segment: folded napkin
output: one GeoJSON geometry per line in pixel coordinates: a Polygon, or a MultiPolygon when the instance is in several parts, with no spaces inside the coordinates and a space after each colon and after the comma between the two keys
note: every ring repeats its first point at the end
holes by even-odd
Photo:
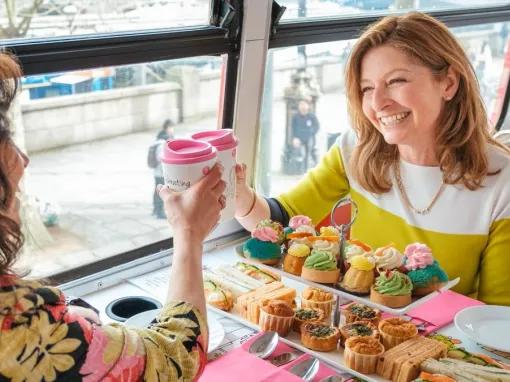
{"type": "Polygon", "coordinates": [[[409,311],[406,315],[412,318],[414,323],[423,325],[424,329],[422,333],[427,334],[451,323],[458,312],[465,308],[479,305],[483,305],[483,303],[477,300],[465,296],[449,290],[439,294],[435,297],[421,305],[409,311]]]}
{"type": "MultiPolygon", "coordinates": [[[[203,373],[199,380],[201,382],[237,382],[241,380],[244,382],[302,382],[302,379],[288,372],[291,367],[297,363],[310,357],[305,353],[290,363],[281,367],[277,367],[273,365],[267,360],[263,360],[249,353],[248,349],[252,342],[260,336],[257,335],[238,348],[233,350],[217,359],[207,364],[203,373]]],[[[325,377],[336,374],[333,370],[321,363],[318,373],[312,382],[316,382],[325,377]]],[[[291,351],[294,349],[280,341],[277,346],[276,350],[271,354],[271,357],[276,356],[284,352],[291,351]]]]}
{"type": "MultiPolygon", "coordinates": [[[[256,382],[270,381],[287,382],[299,382],[301,379],[285,370],[277,367],[273,365],[268,361],[259,358],[253,355],[248,352],[249,346],[260,336],[258,335],[253,337],[241,346],[231,351],[217,359],[207,364],[203,373],[199,380],[201,382],[227,382],[231,381],[256,382]]],[[[272,355],[277,355],[289,350],[289,347],[280,341],[275,351],[272,355]]]]}

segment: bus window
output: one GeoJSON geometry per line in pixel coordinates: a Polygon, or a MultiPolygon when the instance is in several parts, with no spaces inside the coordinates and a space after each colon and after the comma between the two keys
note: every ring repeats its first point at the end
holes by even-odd
{"type": "MultiPolygon", "coordinates": [[[[263,105],[261,113],[261,124],[259,152],[255,184],[259,191],[268,196],[277,195],[296,183],[298,179],[320,159],[340,134],[350,128],[344,89],[344,67],[354,40],[341,41],[271,49],[268,55],[263,105]]],[[[453,32],[462,44],[470,60],[478,78],[482,96],[490,117],[496,108],[497,91],[500,81],[509,33],[510,23],[493,23],[452,28],[453,32]]]]}
{"type": "Polygon", "coordinates": [[[138,0],[87,1],[73,0],[53,0],[19,1],[4,1],[0,3],[0,23],[2,39],[42,39],[50,37],[112,33],[127,31],[140,31],[158,28],[179,27],[209,24],[209,0],[188,0],[184,1],[176,0],[160,1],[138,0]]]}
{"type": "Polygon", "coordinates": [[[25,251],[18,264],[19,269],[33,268],[30,277],[45,277],[170,238],[171,234],[159,197],[154,195],[155,182],[162,183],[162,166],[151,168],[148,162],[149,148],[171,137],[188,137],[196,131],[216,128],[221,86],[221,57],[202,56],[192,58],[28,76],[24,78],[20,103],[20,114],[13,122],[16,137],[25,137],[17,142],[30,156],[22,205],[25,205],[26,240],[25,251]],[[36,262],[38,267],[29,267],[36,262]]]}
{"type": "Polygon", "coordinates": [[[365,14],[376,14],[384,16],[393,11],[409,11],[414,10],[429,11],[452,10],[464,8],[479,8],[491,6],[499,6],[508,4],[508,1],[488,0],[490,1],[478,0],[467,1],[455,0],[422,0],[418,1],[410,0],[282,0],[277,2],[288,8],[283,16],[284,20],[300,18],[332,16],[349,17],[355,15],[359,16],[365,14]]]}

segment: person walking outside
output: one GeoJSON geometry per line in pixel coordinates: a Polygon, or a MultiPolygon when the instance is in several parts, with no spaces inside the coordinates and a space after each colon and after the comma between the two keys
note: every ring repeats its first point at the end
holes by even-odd
{"type": "Polygon", "coordinates": [[[166,217],[162,200],[161,199],[158,194],[158,185],[164,185],[164,180],[161,162],[161,158],[163,151],[163,144],[168,140],[174,138],[174,124],[170,119],[166,119],[163,124],[162,129],[158,132],[155,143],[153,143],[149,149],[149,166],[153,168],[154,183],[153,200],[153,209],[152,214],[159,219],[165,219],[166,217]]]}
{"type": "Polygon", "coordinates": [[[317,162],[316,145],[316,135],[319,129],[319,123],[315,113],[311,111],[310,103],[304,99],[299,101],[298,106],[298,112],[293,115],[291,123],[292,134],[292,138],[298,138],[301,142],[305,149],[305,154],[304,163],[305,169],[313,166],[310,163],[310,157],[314,166],[317,162]]]}

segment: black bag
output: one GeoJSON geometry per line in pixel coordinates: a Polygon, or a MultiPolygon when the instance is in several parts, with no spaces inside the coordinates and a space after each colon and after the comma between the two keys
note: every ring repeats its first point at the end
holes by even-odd
{"type": "Polygon", "coordinates": [[[159,161],[157,157],[157,153],[160,142],[156,142],[151,145],[148,150],[147,159],[147,164],[149,168],[155,168],[159,165],[159,161]]]}

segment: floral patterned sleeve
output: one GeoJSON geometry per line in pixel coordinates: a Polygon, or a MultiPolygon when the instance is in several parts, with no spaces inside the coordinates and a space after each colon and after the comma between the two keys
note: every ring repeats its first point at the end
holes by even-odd
{"type": "Polygon", "coordinates": [[[0,360],[0,380],[15,381],[41,380],[42,376],[46,382],[55,381],[137,381],[142,379],[146,381],[195,381],[201,373],[206,363],[206,349],[207,327],[204,319],[192,305],[182,302],[168,303],[151,326],[147,329],[136,329],[117,324],[105,325],[96,325],[76,314],[70,313],[65,305],[63,294],[57,289],[41,285],[37,282],[21,280],[6,276],[0,276],[0,360]]]}

